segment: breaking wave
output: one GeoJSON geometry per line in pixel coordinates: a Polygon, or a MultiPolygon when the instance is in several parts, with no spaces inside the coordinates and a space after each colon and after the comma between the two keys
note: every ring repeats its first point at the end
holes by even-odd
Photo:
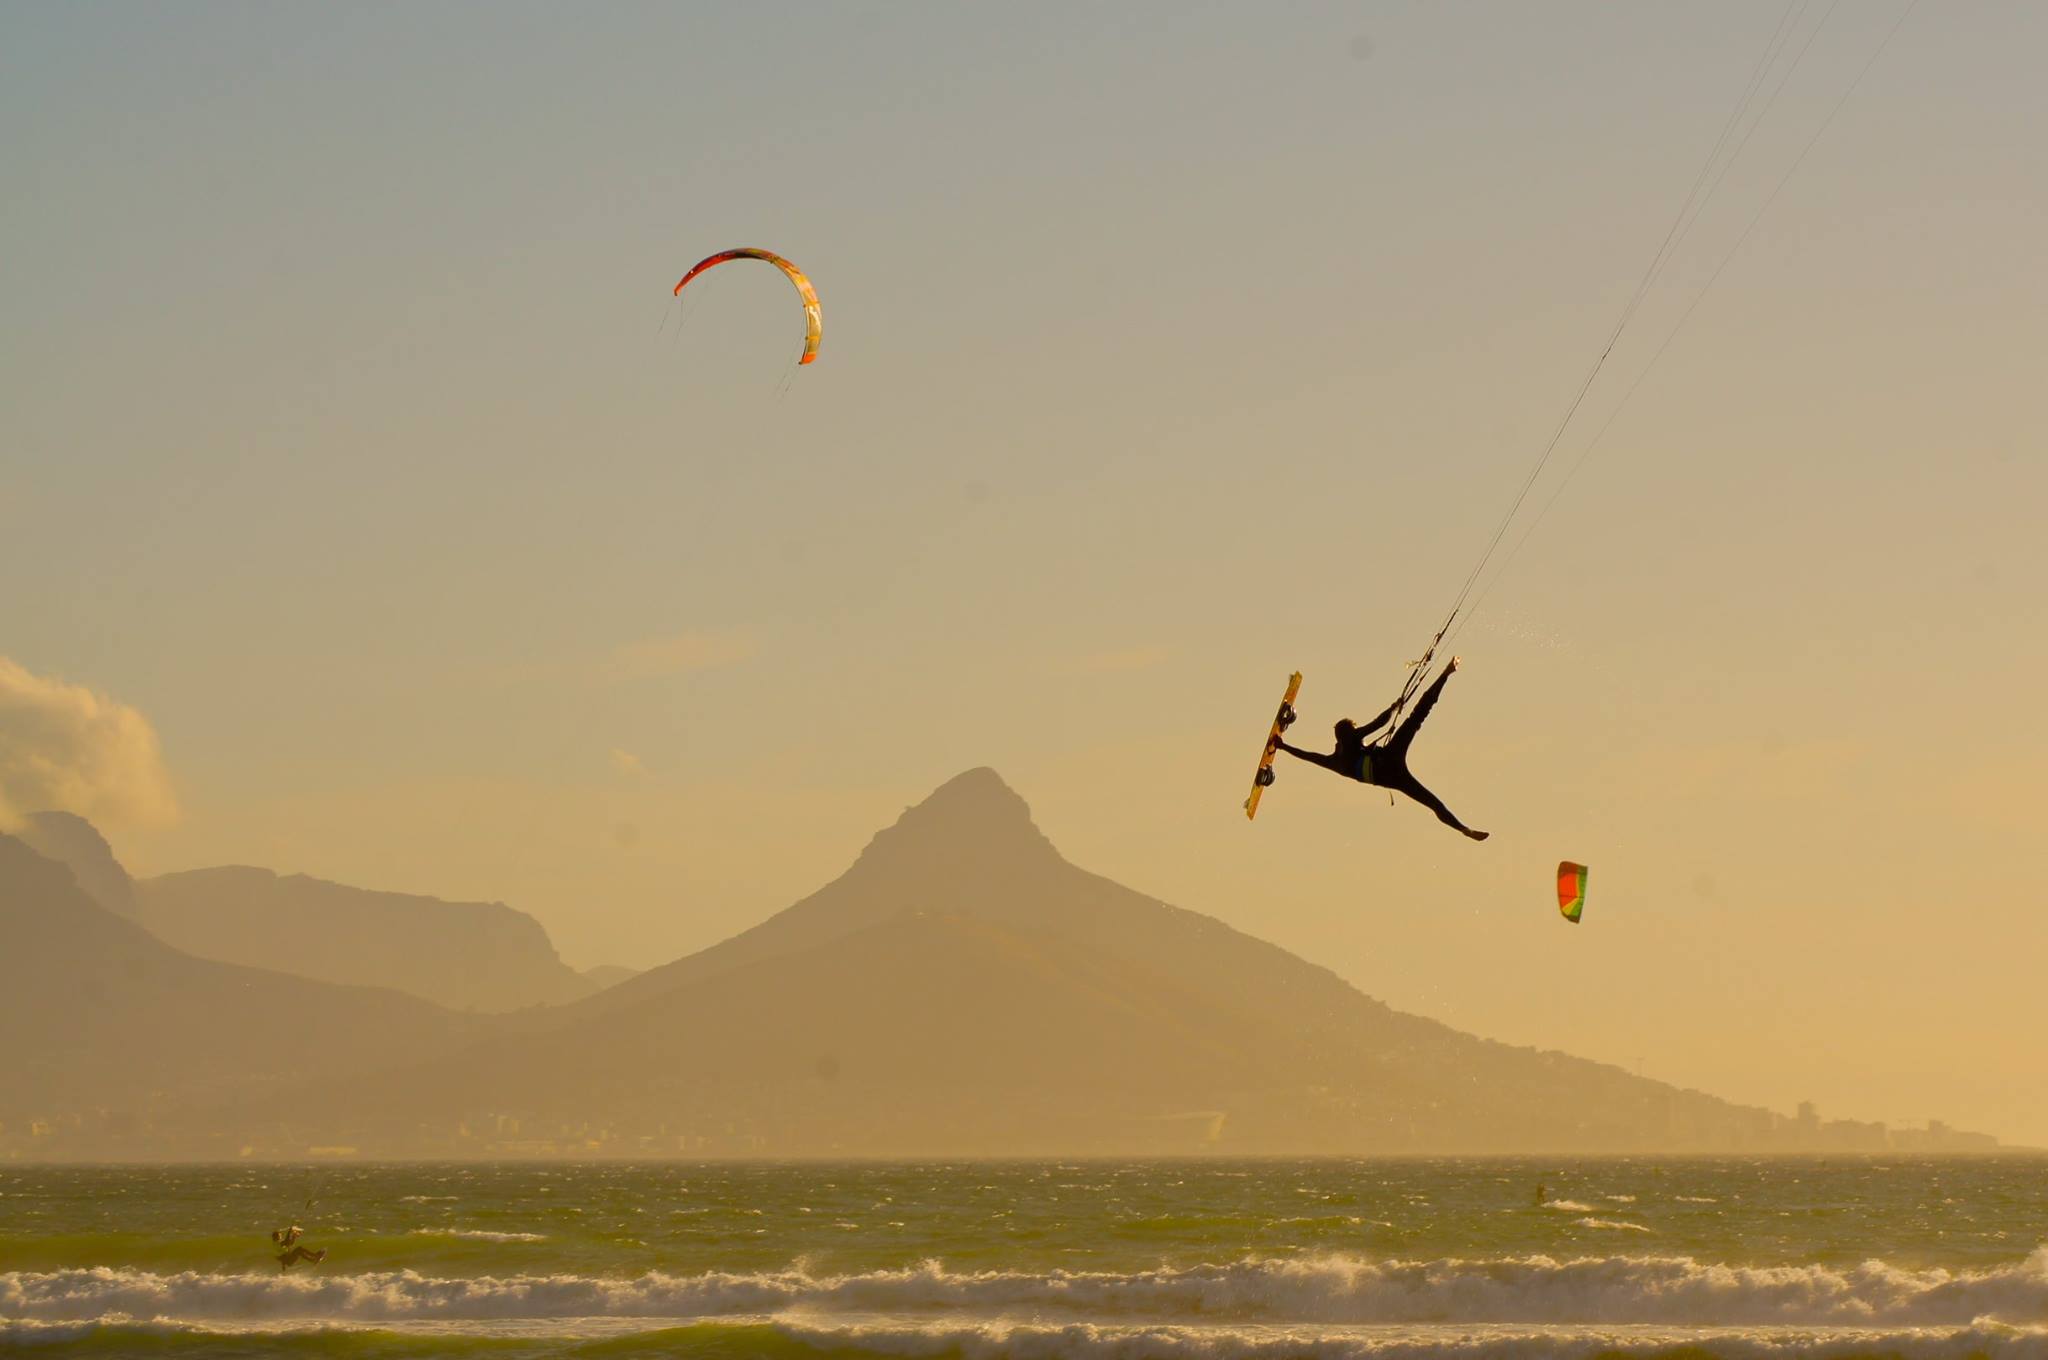
{"type": "Polygon", "coordinates": [[[560,1332],[431,1330],[309,1322],[262,1328],[213,1327],[164,1321],[99,1324],[0,1321],[0,1347],[54,1355],[159,1354],[205,1356],[232,1354],[355,1356],[365,1360],[482,1355],[498,1360],[589,1355],[621,1360],[660,1356],[704,1360],[814,1360],[818,1357],[886,1356],[970,1360],[1591,1360],[1621,1356],[1658,1360],[1861,1360],[1879,1356],[1904,1360],[2041,1360],[2048,1355],[2048,1330],[1981,1322],[1955,1329],[1729,1329],[1711,1332],[1622,1327],[1541,1330],[1528,1327],[1325,1329],[1188,1324],[1102,1326],[864,1320],[831,1325],[805,1320],[753,1320],[560,1332]]]}
{"type": "Polygon", "coordinates": [[[794,1268],[774,1272],[604,1278],[575,1275],[433,1278],[409,1271],[314,1275],[170,1273],[104,1268],[0,1273],[0,1318],[42,1322],[143,1318],[209,1322],[293,1318],[357,1323],[572,1318],[704,1319],[770,1315],[1011,1318],[1036,1322],[1369,1325],[1656,1325],[1698,1327],[1963,1327],[1990,1320],[2021,1326],[2048,1324],[2048,1247],[2018,1262],[1985,1270],[1908,1269],[1873,1260],[1854,1267],[1721,1265],[1680,1257],[1614,1256],[1376,1261],[1346,1256],[1256,1260],[1131,1273],[955,1271],[935,1261],[901,1270],[832,1275],[794,1268]]]}

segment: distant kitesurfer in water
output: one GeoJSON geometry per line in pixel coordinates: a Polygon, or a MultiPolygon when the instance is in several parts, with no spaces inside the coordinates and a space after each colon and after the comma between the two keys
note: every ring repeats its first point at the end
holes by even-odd
{"type": "Polygon", "coordinates": [[[1545,1204],[1547,1200],[1547,1194],[1546,1187],[1540,1182],[1536,1185],[1533,1203],[1538,1206],[1545,1204]]]}
{"type": "Polygon", "coordinates": [[[325,1249],[313,1249],[298,1244],[304,1229],[294,1225],[287,1228],[273,1230],[271,1237],[274,1245],[282,1249],[277,1258],[282,1271],[287,1271],[294,1265],[304,1261],[316,1263],[323,1261],[327,1253],[325,1249]]]}
{"type": "Polygon", "coordinates": [[[1365,739],[1387,725],[1394,712],[1392,705],[1362,728],[1346,718],[1334,724],[1335,746],[1329,754],[1298,749],[1281,740],[1277,744],[1279,750],[1354,780],[1402,793],[1431,810],[1439,820],[1475,840],[1485,840],[1489,833],[1468,828],[1407,769],[1407,751],[1420,727],[1436,703],[1450,675],[1459,668],[1459,658],[1453,657],[1443,672],[1421,696],[1414,709],[1384,743],[1370,743],[1365,739]]]}

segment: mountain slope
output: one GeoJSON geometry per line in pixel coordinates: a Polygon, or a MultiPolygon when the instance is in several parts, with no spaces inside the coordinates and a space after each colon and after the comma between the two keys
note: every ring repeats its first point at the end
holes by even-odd
{"type": "Polygon", "coordinates": [[[328,1080],[391,1064],[397,1056],[448,1052],[477,1027],[424,1001],[389,991],[324,985],[270,972],[190,957],[99,905],[79,888],[70,870],[10,836],[0,835],[0,1050],[10,1057],[0,1088],[0,1121],[94,1111],[119,1111],[127,1120],[199,1105],[232,1092],[276,1089],[312,1078],[328,1080]]]}
{"type": "Polygon", "coordinates": [[[603,964],[582,969],[582,974],[595,988],[602,990],[616,985],[638,975],[641,970],[622,965],[610,964],[603,964]]]}
{"type": "Polygon", "coordinates": [[[876,835],[847,872],[807,898],[731,939],[628,980],[550,1017],[558,1024],[623,1010],[741,965],[796,954],[909,911],[956,912],[1035,931],[1053,931],[1105,954],[1145,962],[1198,990],[1209,1002],[1247,1018],[1282,1012],[1296,1025],[1354,1027],[1361,1018],[1357,1002],[1377,1009],[1376,1022],[1414,1038],[1448,1029],[1371,1002],[1331,972],[1206,916],[1166,904],[1066,862],[1035,825],[1023,800],[985,766],[957,775],[876,835]]]}
{"type": "MultiPolygon", "coordinates": [[[[1025,804],[989,770],[957,777],[879,834],[843,876],[768,921],[721,944],[630,980],[447,1059],[378,1078],[374,1100],[428,1128],[516,1120],[527,1141],[618,1142],[675,1151],[731,1149],[802,1155],[992,1155],[1167,1152],[1582,1151],[1741,1147],[1768,1131],[1773,1117],[1575,1058],[1494,1044],[1385,1007],[1321,968],[1201,915],[1174,908],[1067,864],[1031,823],[1025,804]]],[[[401,1150],[397,1125],[350,1119],[374,1099],[368,1083],[327,1101],[327,1116],[366,1142],[401,1150]]]]}

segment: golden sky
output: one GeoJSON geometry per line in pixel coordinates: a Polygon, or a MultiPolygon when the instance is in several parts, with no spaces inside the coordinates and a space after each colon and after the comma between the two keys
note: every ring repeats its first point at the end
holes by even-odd
{"type": "Polygon", "coordinates": [[[458,6],[404,9],[14,7],[0,17],[0,270],[0,650],[63,733],[153,733],[140,791],[78,786],[135,872],[247,861],[363,885],[507,901],[542,918],[570,962],[652,964],[721,939],[831,877],[902,807],[968,765],[995,765],[1076,862],[1325,962],[1375,996],[1496,1038],[1568,1049],[1736,1099],[1907,1123],[1933,1116],[2048,1145],[2041,989],[2048,482],[2038,392],[2048,321],[2040,6],[1918,6],[1803,162],[1799,153],[1902,13],[1902,2],[1832,8],[1629,329],[1557,455],[1569,467],[1726,259],[1727,266],[1455,643],[1465,658],[1412,761],[1486,845],[1306,767],[1284,768],[1255,827],[1237,812],[1265,717],[1295,667],[1307,733],[1378,711],[1440,617],[1621,312],[1781,16],[1779,4],[891,7],[803,10],[458,6]],[[735,263],[697,282],[679,328],[668,289],[697,257],[743,243],[787,254],[817,282],[826,324],[819,362],[791,376],[802,310],[773,269],[735,263]],[[1549,900],[1558,858],[1594,866],[1585,924],[1563,926],[1549,900]]]}

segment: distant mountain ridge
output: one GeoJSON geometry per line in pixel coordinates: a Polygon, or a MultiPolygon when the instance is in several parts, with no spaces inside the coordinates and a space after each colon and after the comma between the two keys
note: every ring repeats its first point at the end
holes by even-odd
{"type": "Polygon", "coordinates": [[[234,866],[173,873],[135,883],[136,919],[158,937],[196,956],[287,971],[335,984],[392,986],[453,1009],[496,1012],[569,1001],[592,993],[597,985],[562,962],[539,921],[502,903],[454,902],[420,895],[355,888],[302,875],[280,875],[268,869],[234,866]]]}
{"type": "MultiPolygon", "coordinates": [[[[155,1147],[177,1156],[305,1156],[315,1144],[377,1156],[977,1156],[1748,1152],[1984,1148],[1995,1140],[1930,1126],[1925,1144],[1898,1140],[1881,1127],[1786,1118],[1577,1058],[1484,1040],[1385,1006],[1325,969],[1212,919],[1153,899],[1068,863],[1033,823],[1028,807],[992,770],[975,769],[948,782],[880,831],[840,877],[738,936],[565,1005],[462,1018],[392,992],[362,992],[189,958],[90,900],[62,869],[11,840],[0,846],[0,1043],[22,1050],[44,1025],[61,1035],[32,1090],[78,1102],[143,1101],[155,1147]],[[305,1035],[304,1080],[290,1083],[292,1039],[305,1035]]],[[[75,1155],[106,1155],[82,1133],[75,1155]]]]}
{"type": "Polygon", "coordinates": [[[499,1012],[571,1001],[599,990],[600,984],[562,963],[539,921],[502,903],[454,902],[422,895],[363,889],[247,865],[200,869],[135,880],[121,866],[103,836],[88,821],[67,812],[40,812],[29,817],[18,835],[22,843],[69,867],[79,886],[104,908],[140,924],[163,941],[198,957],[283,972],[347,986],[391,987],[455,1010],[499,1012]]]}
{"type": "Polygon", "coordinates": [[[71,869],[0,833],[0,1048],[9,1058],[0,1078],[0,1125],[20,1129],[24,1121],[100,1121],[121,1138],[146,1134],[151,1120],[228,1096],[278,1091],[311,1078],[329,1079],[386,1065],[394,1054],[449,1051],[475,1027],[430,1003],[392,991],[325,985],[298,977],[190,957],[105,908],[82,891],[71,869]]]}

